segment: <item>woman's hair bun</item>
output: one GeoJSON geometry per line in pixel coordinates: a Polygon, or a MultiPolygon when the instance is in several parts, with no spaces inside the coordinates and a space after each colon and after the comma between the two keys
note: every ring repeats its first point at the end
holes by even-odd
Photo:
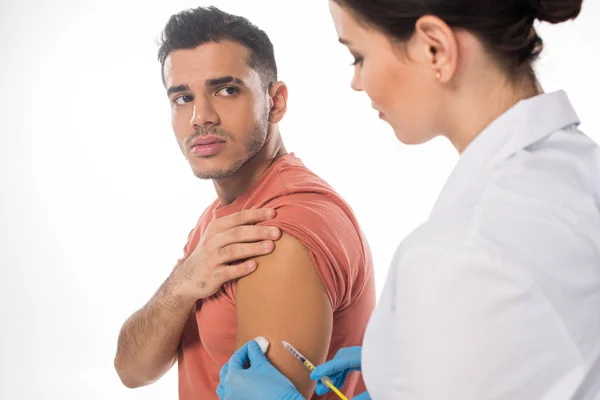
{"type": "Polygon", "coordinates": [[[529,3],[529,5],[535,19],[555,24],[574,19],[578,16],[581,10],[583,0],[524,0],[529,3]]]}

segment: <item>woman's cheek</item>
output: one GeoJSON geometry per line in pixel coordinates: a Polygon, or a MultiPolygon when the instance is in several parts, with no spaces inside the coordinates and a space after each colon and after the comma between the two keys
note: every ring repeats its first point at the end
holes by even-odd
{"type": "Polygon", "coordinates": [[[389,82],[379,65],[375,64],[364,66],[362,79],[363,85],[365,91],[371,99],[375,106],[383,109],[387,104],[387,99],[386,99],[388,92],[387,85],[389,82]]]}

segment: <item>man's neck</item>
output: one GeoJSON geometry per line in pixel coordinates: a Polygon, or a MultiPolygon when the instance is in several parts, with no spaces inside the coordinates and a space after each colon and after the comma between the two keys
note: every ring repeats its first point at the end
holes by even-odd
{"type": "Polygon", "coordinates": [[[221,204],[225,206],[232,203],[252,186],[277,159],[287,154],[280,135],[278,131],[269,134],[267,141],[263,147],[256,155],[252,157],[230,177],[213,181],[214,186],[221,204]]]}

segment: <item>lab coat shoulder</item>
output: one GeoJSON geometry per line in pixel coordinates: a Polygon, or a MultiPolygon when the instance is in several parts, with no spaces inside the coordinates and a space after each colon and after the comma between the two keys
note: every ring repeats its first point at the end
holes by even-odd
{"type": "Polygon", "coordinates": [[[597,265],[600,248],[600,209],[592,177],[587,169],[581,167],[576,155],[566,154],[556,155],[552,147],[534,152],[524,151],[505,161],[484,177],[479,185],[473,185],[472,192],[463,195],[460,214],[464,219],[458,222],[465,227],[462,235],[471,240],[477,249],[488,253],[502,254],[507,262],[534,275],[534,280],[538,285],[545,286],[542,275],[549,274],[561,277],[561,284],[568,285],[571,280],[568,276],[576,270],[594,282],[598,281],[597,265]]]}
{"type": "Polygon", "coordinates": [[[528,275],[527,271],[516,266],[493,244],[441,228],[435,234],[424,226],[415,232],[415,236],[432,234],[426,244],[412,245],[406,250],[399,249],[394,259],[393,286],[393,352],[399,366],[394,388],[395,398],[436,399],[462,399],[541,398],[551,388],[562,385],[572,390],[575,381],[565,371],[583,374],[574,367],[582,364],[577,348],[571,345],[568,333],[550,303],[528,275]]]}

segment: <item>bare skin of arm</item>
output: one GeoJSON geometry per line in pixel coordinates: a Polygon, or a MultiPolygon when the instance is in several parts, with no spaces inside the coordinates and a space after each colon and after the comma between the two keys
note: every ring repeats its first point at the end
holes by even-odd
{"type": "MultiPolygon", "coordinates": [[[[130,388],[140,387],[153,383],[166,373],[174,364],[177,358],[177,348],[183,327],[189,317],[195,301],[176,292],[178,286],[173,273],[163,284],[147,304],[128,319],[122,328],[119,336],[117,354],[115,360],[115,368],[124,385],[130,388]]],[[[181,262],[175,269],[181,268],[181,262]]]]}
{"type": "Polygon", "coordinates": [[[252,273],[257,268],[257,261],[251,258],[271,253],[274,248],[273,240],[279,238],[281,232],[277,228],[253,225],[258,222],[267,220],[275,216],[274,210],[261,209],[243,211],[212,221],[197,246],[187,259],[177,264],[170,275],[147,304],[128,319],[123,326],[119,335],[117,352],[114,363],[116,371],[124,385],[131,388],[143,386],[153,383],[166,373],[173,365],[177,357],[177,350],[183,329],[196,301],[208,297],[217,292],[224,282],[252,273]],[[247,260],[235,266],[229,263],[239,260],[247,260]],[[275,236],[269,235],[275,229],[275,236]]]}
{"type": "Polygon", "coordinates": [[[289,234],[283,233],[281,239],[277,241],[275,251],[269,255],[258,258],[260,266],[254,273],[239,280],[237,284],[236,302],[237,318],[237,334],[236,347],[239,348],[249,340],[261,335],[269,340],[270,344],[267,356],[274,366],[293,382],[296,387],[305,398],[309,398],[314,392],[315,382],[310,379],[308,370],[283,347],[281,340],[287,340],[317,366],[326,360],[331,338],[333,315],[331,305],[322,282],[306,248],[301,242],[289,234]]]}

